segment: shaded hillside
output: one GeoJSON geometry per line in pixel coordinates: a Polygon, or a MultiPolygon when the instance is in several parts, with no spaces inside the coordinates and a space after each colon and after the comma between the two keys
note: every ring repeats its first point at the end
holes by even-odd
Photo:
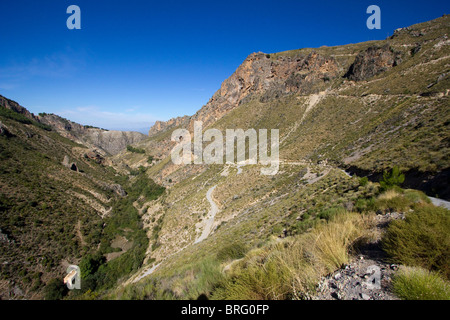
{"type": "Polygon", "coordinates": [[[162,190],[144,176],[130,177],[122,176],[106,165],[108,161],[85,146],[74,142],[60,135],[34,117],[23,107],[9,109],[0,106],[0,299],[35,298],[44,298],[52,288],[56,292],[63,288],[62,281],[68,264],[78,264],[91,256],[103,257],[112,252],[116,253],[107,264],[105,259],[98,260],[107,276],[102,280],[91,280],[90,288],[111,286],[118,278],[140,267],[143,260],[147,240],[141,226],[139,214],[132,204],[140,197],[156,198],[162,190]],[[130,243],[123,252],[113,246],[115,239],[120,236],[130,243]]]}

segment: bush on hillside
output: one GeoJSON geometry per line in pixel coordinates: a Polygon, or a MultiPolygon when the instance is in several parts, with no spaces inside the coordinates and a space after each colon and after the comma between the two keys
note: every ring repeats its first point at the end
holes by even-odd
{"type": "Polygon", "coordinates": [[[384,171],[383,175],[383,179],[380,183],[382,190],[388,190],[399,186],[404,183],[405,178],[404,174],[401,173],[399,168],[398,166],[394,166],[390,172],[386,171],[384,171]]]}
{"type": "Polygon", "coordinates": [[[248,250],[246,246],[242,243],[234,243],[229,245],[228,245],[219,250],[218,254],[217,252],[217,257],[219,261],[222,261],[231,260],[243,258],[248,250]]]}
{"type": "Polygon", "coordinates": [[[429,205],[425,205],[408,214],[405,220],[397,220],[392,222],[389,226],[382,241],[383,249],[390,255],[394,261],[410,266],[419,266],[429,270],[441,272],[448,279],[450,276],[450,239],[448,235],[450,234],[450,213],[446,209],[429,205]]]}
{"type": "Polygon", "coordinates": [[[44,289],[44,294],[45,300],[61,300],[67,294],[68,290],[61,279],[56,278],[51,280],[50,281],[46,286],[44,289]]]}
{"type": "Polygon", "coordinates": [[[127,145],[127,151],[134,153],[145,154],[145,150],[140,148],[136,148],[130,145],[127,145]]]}
{"type": "Polygon", "coordinates": [[[400,270],[393,280],[393,290],[397,296],[405,300],[450,300],[450,286],[448,282],[439,276],[439,274],[420,268],[405,267],[400,270]]]}

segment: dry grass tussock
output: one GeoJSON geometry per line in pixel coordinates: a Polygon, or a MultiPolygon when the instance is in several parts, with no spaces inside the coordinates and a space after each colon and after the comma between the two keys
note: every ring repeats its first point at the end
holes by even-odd
{"type": "Polygon", "coordinates": [[[371,216],[364,216],[354,213],[346,213],[333,218],[330,222],[321,224],[310,232],[286,240],[273,243],[265,247],[250,251],[241,263],[237,264],[226,279],[220,285],[213,294],[213,298],[222,299],[303,299],[313,292],[320,278],[349,262],[349,254],[354,244],[358,243],[369,237],[373,219],[371,216]]]}

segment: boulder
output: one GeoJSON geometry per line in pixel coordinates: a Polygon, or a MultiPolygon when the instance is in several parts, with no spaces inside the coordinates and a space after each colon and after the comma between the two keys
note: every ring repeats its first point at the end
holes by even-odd
{"type": "Polygon", "coordinates": [[[95,150],[90,150],[84,154],[84,157],[88,159],[92,160],[98,164],[103,164],[105,163],[105,159],[98,151],[94,149],[95,150]]]}

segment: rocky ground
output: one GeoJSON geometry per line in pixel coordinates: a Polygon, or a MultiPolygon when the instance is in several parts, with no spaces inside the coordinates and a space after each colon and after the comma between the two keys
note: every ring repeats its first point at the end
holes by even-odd
{"type": "Polygon", "coordinates": [[[385,228],[392,219],[404,219],[404,214],[394,212],[381,215],[377,215],[377,222],[375,231],[378,235],[377,239],[358,249],[358,254],[353,258],[349,264],[322,279],[318,286],[318,294],[312,299],[317,300],[399,300],[392,292],[392,278],[394,274],[398,269],[398,265],[389,263],[385,254],[380,245],[380,237],[385,228]]]}

